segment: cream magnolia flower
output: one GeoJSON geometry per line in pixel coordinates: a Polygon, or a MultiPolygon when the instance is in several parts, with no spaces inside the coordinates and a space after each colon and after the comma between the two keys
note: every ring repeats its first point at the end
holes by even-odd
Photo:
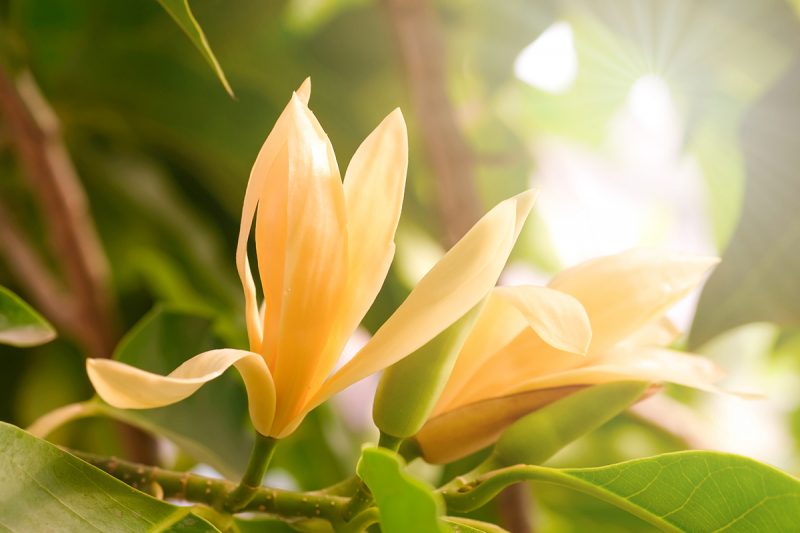
{"type": "Polygon", "coordinates": [[[281,438],[292,432],[310,410],[340,390],[397,361],[424,345],[486,297],[496,282],[535,197],[529,192],[504,201],[489,212],[446,254],[352,360],[332,374],[346,340],[356,328],[379,291],[394,256],[394,237],[402,204],[407,164],[407,139],[405,123],[399,110],[392,112],[360,146],[349,165],[342,183],[331,143],[307,105],[311,86],[307,80],[292,98],[259,152],[246,190],[237,250],[237,267],[244,289],[250,350],[219,349],[197,355],[166,376],[157,375],[104,358],[87,361],[88,374],[100,397],[116,407],[138,409],[159,407],[182,400],[233,365],[241,373],[247,390],[251,419],[260,434],[281,438]],[[265,300],[260,312],[246,249],[254,218],[258,269],[265,300]]]}
{"type": "Polygon", "coordinates": [[[663,314],[699,284],[717,259],[684,256],[647,250],[633,250],[592,260],[562,272],[545,287],[503,287],[494,289],[459,355],[456,365],[433,414],[416,438],[426,458],[434,462],[447,462],[493,443],[505,428],[521,416],[588,385],[625,380],[675,383],[710,391],[722,372],[708,359],[662,348],[680,334],[663,314]]]}

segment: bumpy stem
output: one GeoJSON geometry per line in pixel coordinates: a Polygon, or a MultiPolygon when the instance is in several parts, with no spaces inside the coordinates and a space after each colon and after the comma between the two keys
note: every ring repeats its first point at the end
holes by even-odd
{"type": "Polygon", "coordinates": [[[224,506],[229,512],[237,512],[243,509],[255,496],[256,492],[260,487],[270,461],[274,453],[277,440],[257,433],[252,452],[244,475],[239,484],[233,491],[229,493],[225,501],[224,506]]]}
{"type": "MultiPolygon", "coordinates": [[[[363,480],[359,483],[355,493],[348,504],[343,511],[343,517],[347,522],[367,508],[373,499],[371,492],[363,480]]],[[[381,432],[379,438],[378,446],[397,452],[404,441],[403,438],[397,437],[381,432]]]]}
{"type": "MultiPolygon", "coordinates": [[[[81,452],[70,451],[75,455],[133,487],[166,498],[177,499],[204,504],[219,510],[225,510],[225,503],[238,486],[228,481],[208,478],[194,474],[170,471],[159,468],[81,452]]],[[[341,523],[341,513],[348,499],[319,493],[300,493],[262,487],[257,487],[253,491],[248,502],[236,512],[258,512],[272,514],[286,519],[302,517],[327,519],[334,523],[341,523]]]]}

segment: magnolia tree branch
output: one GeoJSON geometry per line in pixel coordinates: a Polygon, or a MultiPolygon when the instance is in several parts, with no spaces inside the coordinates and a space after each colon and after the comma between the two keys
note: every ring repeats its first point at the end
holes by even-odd
{"type": "MultiPolygon", "coordinates": [[[[150,466],[69,450],[76,456],[97,467],[134,488],[165,498],[204,504],[223,512],[226,510],[226,502],[237,489],[236,484],[226,480],[214,479],[185,472],[176,472],[150,466]]],[[[253,492],[249,501],[236,512],[255,512],[266,513],[289,519],[301,517],[326,519],[338,524],[342,523],[341,512],[349,498],[317,492],[302,493],[262,487],[258,487],[253,492]]]]}
{"type": "MultiPolygon", "coordinates": [[[[68,304],[64,313],[51,313],[53,320],[76,337],[92,356],[107,357],[113,348],[115,339],[111,300],[108,288],[108,271],[105,258],[90,217],[86,197],[72,163],[60,135],[57,118],[43,97],[30,74],[25,72],[15,81],[0,67],[0,111],[17,152],[22,169],[41,208],[47,227],[53,250],[67,282],[68,304]]],[[[59,293],[37,289],[31,291],[39,308],[52,310],[57,305],[63,307],[65,302],[53,302],[59,293]]],[[[23,271],[21,277],[30,288],[38,282],[32,279],[43,274],[40,268],[29,271],[23,271]]],[[[24,261],[30,264],[41,264],[31,259],[33,254],[26,253],[24,261]]],[[[19,263],[21,257],[17,257],[13,262],[19,263]]]]}
{"type": "Polygon", "coordinates": [[[399,55],[405,68],[416,119],[420,127],[426,153],[434,172],[436,180],[438,209],[443,227],[443,241],[448,248],[457,242],[479,218],[482,211],[475,183],[475,157],[459,126],[455,110],[448,92],[446,52],[439,18],[430,0],[382,0],[390,22],[396,34],[399,55]]]}

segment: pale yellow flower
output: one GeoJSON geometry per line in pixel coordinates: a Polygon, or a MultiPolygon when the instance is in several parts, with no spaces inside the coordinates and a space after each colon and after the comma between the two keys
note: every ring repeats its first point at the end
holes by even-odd
{"type": "Polygon", "coordinates": [[[196,355],[167,376],[157,375],[104,358],[87,361],[88,374],[100,397],[116,407],[138,409],[159,407],[182,400],[233,365],[242,375],[248,395],[251,420],[260,434],[281,438],[292,432],[309,411],[339,391],[417,350],[483,300],[494,286],[535,198],[529,191],[501,203],[484,216],[420,282],[403,303],[350,362],[333,373],[344,344],[375,299],[394,256],[394,236],[402,205],[407,163],[407,137],[405,124],[399,109],[391,113],[362,144],[351,161],[342,184],[331,143],[307,106],[311,86],[307,80],[292,98],[261,149],[253,167],[245,195],[236,261],[244,292],[250,350],[220,349],[196,355]],[[258,267],[265,303],[259,306],[246,249],[254,219],[258,267]]]}
{"type": "Polygon", "coordinates": [[[710,391],[723,374],[709,359],[663,348],[678,337],[679,331],[663,314],[699,284],[718,259],[686,256],[647,250],[634,250],[586,262],[559,274],[545,287],[522,286],[494,289],[461,351],[451,376],[433,414],[416,438],[426,458],[433,462],[448,462],[493,443],[508,425],[528,413],[588,385],[627,380],[675,383],[710,391]]]}

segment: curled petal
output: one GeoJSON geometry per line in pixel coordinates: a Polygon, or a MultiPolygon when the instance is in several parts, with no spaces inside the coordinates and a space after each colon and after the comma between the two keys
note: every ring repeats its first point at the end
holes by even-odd
{"type": "Polygon", "coordinates": [[[486,214],[424,277],[407,298],[360,352],[326,382],[312,400],[309,407],[317,405],[333,394],[375,372],[392,364],[421,347],[478,304],[491,290],[500,274],[535,199],[534,191],[529,191],[502,202],[486,214]]]}
{"type": "MultiPolygon", "coordinates": [[[[519,336],[532,337],[535,342],[541,341],[556,349],[566,352],[584,354],[588,349],[592,333],[587,315],[579,301],[571,296],[549,288],[530,286],[496,287],[460,354],[442,397],[437,413],[454,401],[464,388],[469,389],[472,379],[481,380],[496,373],[492,363],[494,357],[519,336]]],[[[513,372],[512,379],[519,379],[519,374],[528,370],[523,366],[513,372]]],[[[524,356],[529,359],[537,358],[538,353],[527,351],[524,356]]]]}
{"type": "Polygon", "coordinates": [[[218,349],[202,353],[186,361],[167,376],[155,374],[110,359],[87,359],[87,372],[92,383],[101,398],[114,407],[126,409],[145,409],[161,407],[181,401],[194,393],[204,384],[218,377],[231,366],[235,366],[242,376],[247,391],[250,415],[256,430],[265,435],[270,435],[275,409],[275,390],[270,372],[261,356],[252,352],[230,349],[218,349]]]}
{"type": "Polygon", "coordinates": [[[719,262],[717,258],[689,256],[652,250],[635,249],[618,254],[591,260],[562,272],[551,281],[550,287],[572,295],[581,301],[589,316],[593,330],[592,353],[605,350],[660,316],[697,286],[711,268],[719,262]]]}

